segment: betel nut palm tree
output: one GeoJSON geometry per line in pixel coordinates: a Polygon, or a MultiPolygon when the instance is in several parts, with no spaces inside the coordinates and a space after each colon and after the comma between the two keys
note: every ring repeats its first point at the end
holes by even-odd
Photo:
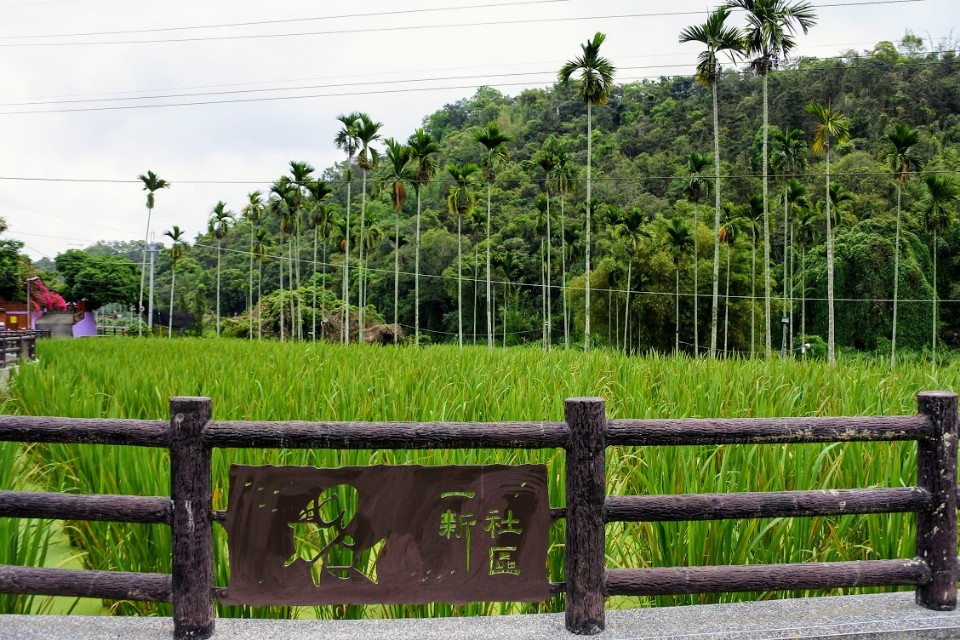
{"type": "Polygon", "coordinates": [[[675,287],[675,355],[679,354],[680,345],[679,334],[679,278],[680,264],[684,253],[693,247],[693,240],[689,229],[680,218],[674,217],[665,225],[666,237],[666,246],[674,263],[676,283],[675,287]]]}
{"type": "Polygon", "coordinates": [[[352,170],[353,158],[359,149],[359,141],[357,135],[360,117],[358,111],[338,116],[338,120],[342,125],[335,136],[334,141],[337,148],[345,152],[348,158],[344,173],[347,185],[346,211],[345,218],[343,274],[342,283],[343,315],[343,344],[350,344],[350,313],[349,309],[350,303],[350,251],[351,237],[350,226],[351,206],[352,170]]]}
{"type": "Polygon", "coordinates": [[[789,213],[795,198],[803,196],[803,188],[794,177],[807,167],[805,133],[799,129],[794,129],[788,132],[775,131],[772,137],[773,149],[771,163],[772,170],[783,179],[783,192],[781,197],[784,210],[783,225],[783,311],[781,357],[786,357],[788,341],[787,342],[788,326],[792,330],[792,314],[788,312],[788,244],[790,225],[789,213]]]}
{"type": "Polygon", "coordinates": [[[552,321],[552,238],[550,204],[552,175],[557,163],[557,156],[547,149],[543,149],[533,158],[537,164],[544,172],[544,191],[546,203],[546,266],[545,270],[544,305],[546,316],[545,325],[545,348],[549,349],[551,345],[552,321]]]}
{"type": "Polygon", "coordinates": [[[827,283],[828,311],[828,362],[835,363],[835,308],[834,285],[834,252],[832,226],[830,187],[830,169],[831,145],[834,140],[840,145],[849,139],[850,134],[848,121],[843,114],[819,103],[809,103],[805,109],[814,117],[816,125],[812,145],[813,152],[825,156],[826,204],[827,283]]]}
{"type": "Polygon", "coordinates": [[[143,190],[147,192],[146,205],[148,214],[146,227],[145,240],[142,252],[141,274],[138,303],[138,335],[142,335],[142,330],[143,298],[146,268],[146,260],[147,250],[149,246],[150,227],[152,212],[155,205],[155,192],[163,188],[170,188],[170,183],[165,180],[160,178],[153,172],[149,170],[146,174],[140,174],[137,178],[143,182],[143,190]]]}
{"type": "Polygon", "coordinates": [[[597,32],[592,39],[581,45],[582,54],[576,58],[565,63],[558,72],[558,77],[562,85],[569,86],[576,75],[576,91],[587,107],[587,181],[585,225],[585,304],[584,349],[590,350],[590,319],[591,313],[590,296],[591,246],[592,158],[592,107],[606,104],[612,91],[615,68],[608,60],[599,54],[599,50],[606,38],[605,34],[597,32]]]}
{"type": "Polygon", "coordinates": [[[762,148],[763,200],[765,310],[766,332],[766,355],[770,354],[772,349],[771,336],[770,230],[768,207],[768,139],[769,117],[768,80],[769,72],[778,67],[781,61],[787,58],[796,45],[795,36],[799,28],[805,35],[816,23],[816,15],[812,5],[807,2],[791,2],[787,0],[727,0],[726,6],[730,8],[745,11],[747,24],[743,31],[743,52],[750,60],[750,67],[762,78],[763,106],[763,144],[762,148]]]}
{"type": "Polygon", "coordinates": [[[366,301],[366,259],[365,226],[366,200],[367,190],[366,185],[369,172],[376,167],[379,160],[379,152],[371,145],[380,138],[379,132],[383,124],[372,120],[366,113],[359,113],[355,133],[358,144],[357,164],[362,173],[361,214],[359,239],[360,243],[359,256],[359,330],[362,337],[364,329],[366,301]]]}
{"type": "Polygon", "coordinates": [[[249,263],[248,280],[248,298],[247,303],[249,318],[249,338],[253,339],[253,282],[254,242],[257,224],[264,217],[265,209],[262,194],[259,190],[248,193],[248,200],[240,212],[250,224],[249,263]]]}
{"type": "Polygon", "coordinates": [[[457,218],[458,256],[458,270],[457,274],[458,292],[458,346],[463,347],[462,279],[462,238],[461,231],[463,218],[472,214],[476,203],[476,175],[481,171],[479,166],[473,163],[458,165],[451,163],[446,166],[446,170],[453,180],[448,192],[446,203],[449,214],[457,218]]]}
{"type": "Polygon", "coordinates": [[[891,342],[891,368],[895,368],[896,360],[896,350],[899,280],[902,188],[909,179],[911,175],[921,169],[921,164],[914,151],[914,147],[919,143],[919,132],[902,123],[895,126],[887,137],[890,143],[886,157],[894,176],[897,188],[897,213],[895,239],[893,291],[893,308],[891,342]]]}
{"type": "Polygon", "coordinates": [[[555,158],[555,165],[551,172],[551,180],[554,185],[555,192],[560,196],[560,231],[559,229],[561,256],[561,286],[564,340],[564,348],[568,350],[570,346],[569,333],[569,317],[567,299],[567,285],[566,259],[567,251],[566,240],[568,231],[565,219],[565,207],[566,197],[572,189],[576,175],[576,171],[572,164],[569,154],[564,147],[558,146],[553,151],[555,158]]]}
{"type": "MultiPolygon", "coordinates": [[[[413,181],[415,168],[412,159],[412,152],[409,146],[404,145],[392,138],[388,138],[385,142],[386,148],[386,173],[383,178],[388,184],[388,188],[391,204],[395,212],[394,259],[395,264],[394,283],[394,313],[393,318],[395,327],[399,326],[399,286],[400,220],[402,211],[407,199],[406,183],[413,181]]],[[[399,331],[394,331],[394,344],[398,343],[399,331]]]]}
{"type": "Polygon", "coordinates": [[[234,216],[232,212],[227,210],[227,206],[225,202],[219,200],[212,210],[208,223],[208,230],[214,237],[217,241],[217,282],[216,295],[217,299],[216,312],[216,335],[220,337],[221,319],[221,257],[222,241],[226,236],[234,221],[234,216]]]}
{"type": "Polygon", "coordinates": [[[496,122],[490,122],[475,134],[474,139],[483,146],[484,150],[480,164],[487,187],[486,251],[486,304],[488,351],[493,349],[491,273],[491,203],[492,185],[496,178],[496,171],[510,160],[510,153],[506,143],[511,141],[512,137],[503,132],[496,122]]]}
{"type": "Polygon", "coordinates": [[[420,259],[421,235],[422,190],[433,179],[438,167],[435,156],[439,151],[439,144],[427,133],[420,127],[408,139],[407,143],[411,151],[411,160],[414,166],[413,181],[417,199],[417,208],[415,228],[415,281],[414,288],[415,310],[415,344],[419,346],[420,342],[420,259]]]}
{"type": "MultiPolygon", "coordinates": [[[[312,181],[312,175],[315,170],[309,163],[301,161],[289,161],[290,173],[289,183],[291,187],[292,199],[293,234],[290,255],[291,262],[290,266],[291,278],[292,288],[299,289],[301,285],[300,254],[301,220],[302,205],[305,192],[312,181]]],[[[297,334],[291,337],[302,339],[303,326],[302,317],[302,302],[299,297],[291,296],[291,302],[295,307],[295,319],[294,330],[297,334]]]]}
{"type": "Polygon", "coordinates": [[[173,225],[172,229],[165,232],[163,235],[172,239],[172,245],[169,251],[169,255],[171,260],[171,287],[169,311],[168,324],[168,338],[172,337],[173,312],[174,308],[174,297],[176,270],[177,263],[184,253],[184,245],[183,240],[186,233],[177,225],[173,225]]]}
{"type": "Polygon", "coordinates": [[[725,24],[731,10],[726,7],[719,7],[709,15],[705,23],[688,27],[681,32],[680,43],[699,42],[707,47],[699,54],[696,72],[697,81],[710,86],[712,95],[714,144],[714,198],[715,202],[714,233],[714,250],[712,284],[712,297],[710,355],[715,357],[717,346],[718,310],[719,294],[720,228],[721,205],[718,94],[717,82],[721,69],[717,55],[722,52],[735,53],[743,47],[739,30],[725,24]]]}
{"type": "MultiPolygon", "coordinates": [[[[311,341],[316,342],[317,316],[316,312],[317,304],[317,289],[320,285],[317,280],[318,254],[318,245],[322,226],[327,223],[329,214],[328,205],[323,201],[332,193],[332,189],[324,180],[314,180],[306,183],[308,225],[313,231],[313,261],[312,287],[313,295],[311,317],[311,341]]],[[[325,318],[325,314],[321,313],[320,320],[322,324],[325,318]]]]}
{"type": "Polygon", "coordinates": [[[928,174],[923,177],[928,190],[923,207],[924,224],[932,233],[932,241],[931,250],[933,261],[933,302],[932,325],[932,363],[936,367],[937,317],[937,270],[938,234],[949,229],[952,223],[954,215],[954,209],[960,201],[960,184],[948,175],[934,174],[928,174]]]}
{"type": "Polygon", "coordinates": [[[694,247],[694,268],[693,272],[694,278],[693,288],[694,354],[698,357],[700,353],[699,344],[699,324],[698,320],[699,292],[698,266],[699,248],[697,238],[697,232],[699,227],[698,210],[697,205],[709,194],[710,186],[704,175],[704,170],[712,164],[714,160],[709,156],[696,152],[692,152],[688,155],[686,167],[689,176],[685,188],[687,198],[693,205],[693,227],[692,232],[694,247]]]}

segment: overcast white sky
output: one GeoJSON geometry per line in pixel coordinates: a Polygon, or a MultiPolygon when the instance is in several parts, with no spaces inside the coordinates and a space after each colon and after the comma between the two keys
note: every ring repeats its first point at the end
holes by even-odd
{"type": "MultiPolygon", "coordinates": [[[[152,169],[173,186],[158,193],[151,228],[158,236],[178,223],[191,239],[204,229],[212,206],[221,199],[238,212],[251,189],[264,189],[295,160],[304,160],[321,169],[342,158],[333,144],[339,114],[359,109],[384,123],[383,134],[405,140],[426,115],[489,84],[513,96],[526,86],[550,86],[561,63],[579,54],[579,45],[599,30],[609,35],[601,52],[618,67],[617,82],[692,72],[699,46],[677,44],[681,28],[701,21],[714,2],[699,0],[648,1],[644,0],[417,0],[402,3],[373,0],[338,3],[293,0],[271,3],[242,0],[0,0],[0,214],[10,224],[6,236],[23,241],[34,259],[105,240],[142,239],[146,225],[145,195],[136,176],[152,169]],[[151,105],[206,101],[220,103],[188,106],[145,107],[151,105]],[[239,181],[235,184],[191,183],[187,181],[239,181]],[[264,21],[278,23],[220,27],[264,21]]],[[[866,50],[881,40],[898,41],[908,29],[928,41],[952,36],[958,13],[956,0],[814,0],[820,23],[800,41],[799,55],[831,56],[848,49],[866,50]]]]}

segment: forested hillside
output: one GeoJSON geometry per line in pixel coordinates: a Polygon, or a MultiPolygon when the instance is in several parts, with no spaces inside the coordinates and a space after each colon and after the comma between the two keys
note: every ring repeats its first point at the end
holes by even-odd
{"type": "MultiPolygon", "coordinates": [[[[451,342],[486,343],[491,325],[495,344],[543,343],[582,346],[584,329],[587,107],[573,88],[559,85],[509,96],[487,87],[424,118],[421,136],[388,144],[373,131],[365,141],[347,134],[339,139],[344,161],[333,167],[309,167],[309,158],[295,158],[249,203],[229,202],[212,231],[180,246],[173,299],[175,309],[195,312],[201,284],[209,313],[216,309],[219,244],[220,308],[227,335],[277,337],[342,339],[345,320],[358,340],[358,324],[400,324],[408,340],[451,342]],[[430,141],[435,142],[433,177],[417,173],[405,145],[430,141]],[[416,253],[418,195],[421,213],[419,262],[416,253]],[[349,289],[349,321],[342,310],[344,284],[349,289]],[[491,267],[488,299],[487,251],[491,267]]],[[[835,137],[829,147],[837,346],[889,353],[892,330],[895,268],[899,270],[897,349],[930,350],[934,338],[951,349],[960,345],[960,228],[950,224],[960,204],[960,66],[954,45],[930,53],[910,35],[901,43],[880,42],[871,51],[829,59],[801,58],[769,72],[770,160],[769,194],[771,347],[794,349],[828,338],[826,157],[811,151],[820,123],[807,107],[813,102],[846,119],[850,137],[835,137]],[[901,133],[917,132],[906,153],[894,154],[897,125],[901,133]],[[901,234],[897,236],[898,184],[901,192],[901,234]],[[940,298],[935,327],[933,297],[940,298]]],[[[762,184],[762,77],[729,66],[717,77],[721,227],[715,230],[713,107],[710,85],[688,75],[615,85],[606,104],[593,106],[590,301],[591,344],[635,351],[709,352],[713,309],[714,239],[720,237],[716,349],[723,352],[764,352],[766,341],[762,184]]],[[[171,253],[159,254],[155,309],[170,306],[171,253]]],[[[365,123],[354,115],[344,118],[344,129],[365,123]]],[[[130,257],[140,264],[139,246],[129,245],[130,257]]],[[[370,113],[368,126],[390,116],[370,113]]]]}

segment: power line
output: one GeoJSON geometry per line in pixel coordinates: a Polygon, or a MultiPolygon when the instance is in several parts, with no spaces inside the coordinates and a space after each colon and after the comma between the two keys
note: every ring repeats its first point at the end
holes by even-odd
{"type": "MultiPolygon", "coordinates": [[[[378,78],[395,75],[399,73],[410,73],[419,75],[446,72],[509,67],[518,67],[545,64],[554,64],[556,60],[541,60],[536,61],[501,63],[480,65],[412,70],[408,69],[376,72],[372,73],[302,78],[290,78],[275,80],[268,80],[173,87],[153,88],[107,92],[53,95],[23,98],[16,102],[8,103],[3,106],[20,106],[32,104],[38,101],[46,101],[62,99],[93,98],[103,96],[180,91],[191,91],[207,89],[218,89],[230,87],[244,87],[248,85],[294,83],[347,78],[353,79],[368,77],[378,78]]],[[[688,53],[671,53],[667,54],[651,54],[619,57],[618,60],[631,60],[655,58],[690,58],[688,53]]],[[[864,42],[830,43],[806,46],[815,49],[875,45],[877,41],[864,42]]],[[[691,65],[647,65],[651,68],[686,66],[691,65]]],[[[492,71],[482,77],[497,76],[492,71]]],[[[839,57],[819,59],[841,59],[839,57]]],[[[621,66],[617,69],[633,68],[621,66]]],[[[144,99],[156,96],[143,96],[144,99]]],[[[935,38],[942,41],[946,38],[935,38]]]]}
{"type": "MultiPolygon", "coordinates": [[[[115,179],[0,176],[0,181],[45,182],[60,183],[143,184],[139,179],[115,179]]],[[[613,177],[599,175],[592,178],[594,182],[635,183],[651,180],[688,180],[690,175],[661,175],[630,177],[613,177]]],[[[171,179],[170,184],[216,185],[220,184],[253,185],[272,183],[276,178],[252,180],[183,180],[171,179]]],[[[835,177],[871,177],[892,175],[891,171],[861,172],[839,172],[832,170],[831,175],[835,177]]],[[[519,178],[512,179],[496,178],[495,183],[499,185],[517,185],[533,184],[538,185],[539,181],[530,181],[519,178]]],[[[763,176],[757,172],[747,174],[729,174],[720,176],[722,180],[759,179],[763,176]]],[[[931,174],[940,174],[951,175],[960,173],[960,169],[940,169],[936,170],[926,170],[912,175],[931,174]]],[[[790,174],[790,177],[821,178],[823,174],[812,172],[790,174]]],[[[346,185],[348,180],[321,180],[329,185],[346,185]]],[[[453,179],[439,178],[431,182],[443,184],[453,184],[453,179]]],[[[377,178],[370,178],[369,183],[378,182],[377,178]]],[[[771,173],[768,178],[780,177],[771,173]]],[[[707,179],[712,180],[714,176],[710,175],[707,179]]]]}
{"type": "MultiPolygon", "coordinates": [[[[419,8],[377,12],[360,13],[325,16],[265,20],[242,22],[156,28],[56,34],[12,36],[0,36],[0,40],[81,37],[168,32],[192,30],[231,28],[280,24],[324,21],[357,18],[384,17],[402,15],[445,12],[544,4],[568,3],[573,0],[520,0],[507,2],[449,7],[419,8]]],[[[62,1],[78,1],[76,0],[57,0],[62,1]]]]}
{"type": "MultiPolygon", "coordinates": [[[[56,109],[35,109],[3,111],[0,115],[26,115],[52,113],[66,113],[150,109],[240,103],[250,103],[375,95],[384,95],[417,92],[477,89],[475,84],[429,87],[411,87],[326,93],[315,93],[285,96],[244,97],[150,104],[127,104],[56,109]]],[[[860,65],[871,64],[869,60],[840,67],[813,67],[780,69],[777,73],[842,72],[859,69],[860,65]]],[[[387,81],[375,83],[346,83],[322,86],[332,88],[372,84],[408,84],[412,82],[443,81],[444,77],[427,79],[387,81]]],[[[640,76],[621,78],[623,83],[662,79],[693,79],[695,75],[681,75],[665,76],[661,74],[657,76],[640,76]]],[[[956,62],[943,60],[928,61],[898,62],[899,66],[927,67],[956,64],[956,62]]],[[[195,95],[220,95],[266,91],[293,91],[297,88],[257,89],[220,92],[200,93],[195,95]]],[[[531,81],[519,82],[493,82],[482,86],[499,87],[531,87],[531,81]]],[[[512,74],[500,74],[488,76],[472,76],[490,78],[545,74],[549,72],[519,72],[512,74]]],[[[131,97],[105,100],[115,102],[164,98],[168,96],[144,96],[139,98],[131,97]]],[[[630,69],[684,67],[689,65],[670,64],[661,65],[626,67],[630,69]]],[[[51,102],[47,104],[68,104],[76,102],[94,102],[99,100],[64,100],[51,102]]],[[[817,59],[822,61],[837,60],[847,60],[845,56],[817,59]]],[[[20,106],[32,103],[12,103],[4,106],[20,106]]],[[[736,73],[748,73],[745,69],[736,73]]],[[[459,78],[453,75],[451,79],[459,78]]]]}
{"type": "MultiPolygon", "coordinates": [[[[537,24],[584,21],[589,20],[617,20],[639,18],[668,17],[703,15],[706,11],[658,12],[618,14],[571,17],[542,17],[523,19],[454,23],[429,25],[413,25],[295,32],[268,34],[247,34],[159,39],[71,42],[0,43],[0,48],[96,46],[180,43],[282,38],[330,35],[351,35],[367,33],[401,32],[406,31],[537,24]]],[[[860,2],[822,4],[813,7],[833,8],[840,7],[868,6],[924,2],[927,0],[864,0],[860,2]]]]}

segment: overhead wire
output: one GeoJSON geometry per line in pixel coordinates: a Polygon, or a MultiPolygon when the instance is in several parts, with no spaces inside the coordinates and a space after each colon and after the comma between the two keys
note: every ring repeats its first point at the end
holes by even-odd
{"type": "MultiPolygon", "coordinates": [[[[354,35],[366,33],[379,33],[424,30],[535,24],[570,22],[590,20],[616,20],[658,17],[675,17],[707,14],[706,9],[697,11],[669,11],[599,15],[554,17],[542,16],[531,18],[438,24],[404,25],[311,31],[265,34],[244,34],[158,39],[98,41],[0,43],[0,48],[98,46],[226,41],[334,35],[354,35]]],[[[863,0],[855,2],[818,4],[814,8],[829,8],[920,3],[928,0],[863,0]]]]}
{"type": "MultiPolygon", "coordinates": [[[[340,97],[348,97],[434,91],[448,91],[478,88],[473,84],[459,85],[404,87],[400,88],[277,96],[244,97],[149,104],[125,104],[55,109],[31,109],[0,111],[0,116],[57,113],[68,113],[149,109],[226,104],[255,103],[340,97]]],[[[342,83],[320,86],[330,88],[357,86],[452,80],[463,78],[490,78],[553,74],[552,70],[478,76],[453,76],[448,78],[414,79],[374,82],[342,83]]],[[[789,67],[778,70],[777,74],[792,73],[814,73],[848,71],[861,65],[876,64],[870,61],[861,60],[844,66],[789,67]]],[[[94,99],[58,100],[41,103],[53,105],[96,102],[122,102],[180,97],[176,95],[94,99]]],[[[228,95],[272,91],[294,91],[298,88],[264,88],[190,94],[182,94],[182,96],[228,95]]],[[[896,63],[901,66],[926,67],[959,64],[958,60],[918,60],[896,63]]],[[[663,79],[671,80],[677,78],[692,79],[697,76],[689,74],[667,76],[659,74],[655,76],[640,76],[620,78],[621,83],[663,79]]],[[[521,86],[531,88],[532,81],[514,82],[490,82],[482,85],[496,88],[521,86]]],[[[627,67],[628,69],[689,67],[682,64],[627,67]]],[[[846,55],[817,59],[821,61],[847,61],[846,55]]],[[[22,106],[40,103],[0,103],[0,108],[22,106]]],[[[745,69],[736,69],[735,73],[747,73],[745,69]]],[[[551,85],[556,77],[551,77],[551,85]]]]}

